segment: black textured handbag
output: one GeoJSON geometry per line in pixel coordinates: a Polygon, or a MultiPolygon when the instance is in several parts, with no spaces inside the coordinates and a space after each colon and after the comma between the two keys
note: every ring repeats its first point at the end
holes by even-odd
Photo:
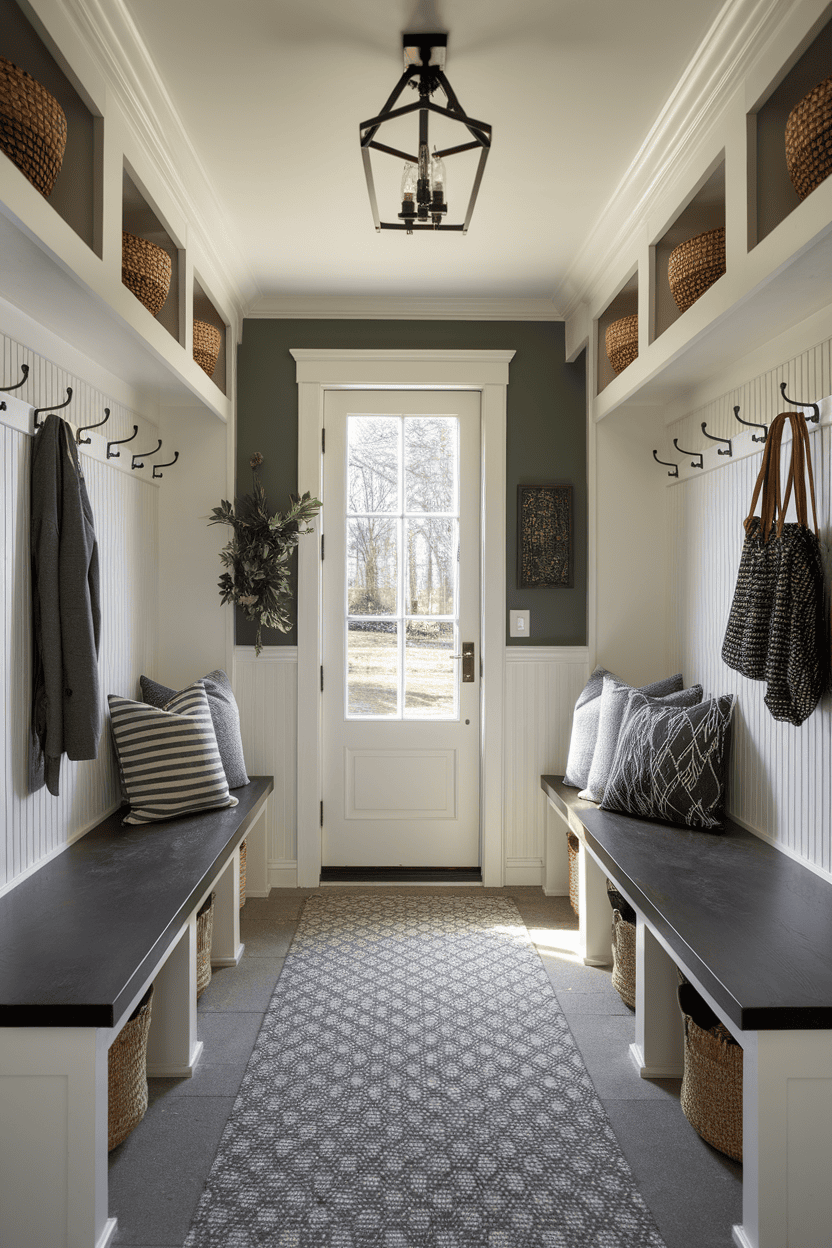
{"type": "Polygon", "coordinates": [[[799,725],[813,712],[824,690],[828,668],[828,636],[824,616],[824,584],[809,439],[805,419],[797,413],[782,413],[773,420],[766,439],[762,465],[755,485],[749,514],[744,523],[746,533],[735,592],[722,649],[724,663],[748,677],[767,682],[765,703],[774,718],[799,725]],[[780,496],[780,454],[783,431],[788,421],[792,429],[791,456],[784,498],[780,496]],[[784,522],[793,489],[798,522],[784,522]],[[813,510],[814,530],[808,526],[806,477],[813,510]],[[752,513],[762,492],[760,518],[752,513]]]}

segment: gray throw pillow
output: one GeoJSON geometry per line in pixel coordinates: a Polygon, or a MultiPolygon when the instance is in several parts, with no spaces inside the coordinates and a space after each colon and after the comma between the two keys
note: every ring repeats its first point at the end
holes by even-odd
{"type": "MultiPolygon", "coordinates": [[[[599,665],[593,672],[575,705],[569,751],[564,784],[579,789],[586,788],[594,754],[598,730],[601,697],[604,677],[612,674],[599,665]]],[[[673,676],[643,687],[642,691],[650,696],[662,696],[683,689],[683,679],[680,673],[673,676]]]]}
{"type": "Polygon", "coordinates": [[[655,707],[638,690],[628,694],[629,712],[622,726],[617,749],[601,808],[695,828],[720,829],[723,819],[726,765],[730,741],[730,723],[736,696],[728,695],[702,702],[691,708],[655,707]]]}
{"type": "MultiPolygon", "coordinates": [[[[586,788],[579,793],[580,798],[597,803],[603,801],[604,791],[614,760],[621,728],[623,724],[632,687],[612,675],[604,675],[600,706],[598,731],[595,749],[586,788]]],[[[701,685],[694,685],[689,689],[671,693],[661,697],[648,699],[651,704],[689,707],[701,702],[703,690],[701,685]]]]}
{"type": "MultiPolygon", "coordinates": [[[[229,679],[223,670],[215,670],[200,680],[205,689],[218,746],[229,788],[233,789],[245,786],[250,783],[246,768],[241,737],[239,711],[229,679]]],[[[140,682],[144,703],[163,709],[177,691],[151,680],[145,676],[140,676],[140,682]]]]}

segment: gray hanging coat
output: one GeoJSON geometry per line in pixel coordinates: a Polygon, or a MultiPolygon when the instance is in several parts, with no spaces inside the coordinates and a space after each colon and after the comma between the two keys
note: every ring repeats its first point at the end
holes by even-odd
{"type": "Polygon", "coordinates": [[[67,423],[54,413],[47,416],[33,440],[31,467],[30,532],[32,579],[33,672],[29,783],[33,793],[45,784],[51,794],[58,796],[61,755],[65,752],[70,760],[96,758],[101,726],[98,669],[100,630],[100,588],[98,554],[93,517],[73,435],[67,423]]]}

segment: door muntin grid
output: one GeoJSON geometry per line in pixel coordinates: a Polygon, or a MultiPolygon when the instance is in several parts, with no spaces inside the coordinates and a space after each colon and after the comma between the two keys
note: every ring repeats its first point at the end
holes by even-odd
{"type": "Polygon", "coordinates": [[[460,668],[452,656],[459,654],[459,419],[454,415],[355,415],[347,417],[345,619],[345,717],[350,719],[458,720],[460,668]]]}

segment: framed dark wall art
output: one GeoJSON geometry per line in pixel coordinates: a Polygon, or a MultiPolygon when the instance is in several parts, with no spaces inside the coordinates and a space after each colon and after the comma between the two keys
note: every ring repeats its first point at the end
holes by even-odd
{"type": "Polygon", "coordinates": [[[518,588],[554,587],[573,588],[573,538],[572,534],[573,486],[566,483],[518,485],[518,588]]]}

